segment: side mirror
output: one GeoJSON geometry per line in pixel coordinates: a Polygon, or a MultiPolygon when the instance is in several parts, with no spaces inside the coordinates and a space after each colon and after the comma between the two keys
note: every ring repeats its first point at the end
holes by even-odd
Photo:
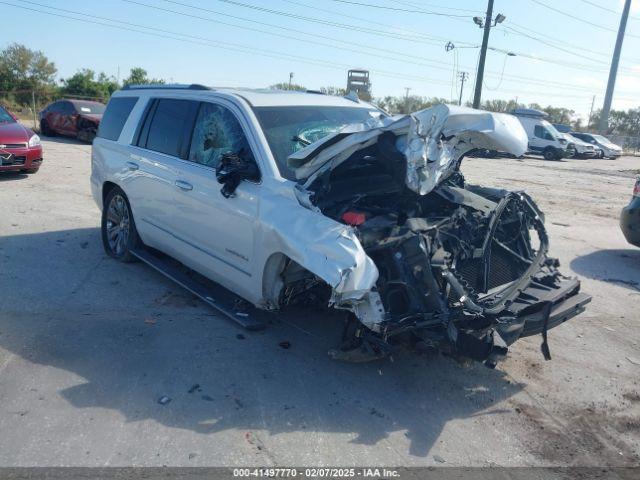
{"type": "Polygon", "coordinates": [[[221,192],[226,199],[235,196],[235,191],[242,180],[258,180],[260,176],[259,170],[255,161],[250,154],[247,154],[244,149],[237,153],[226,153],[222,155],[220,162],[216,170],[216,180],[223,185],[221,192]]]}

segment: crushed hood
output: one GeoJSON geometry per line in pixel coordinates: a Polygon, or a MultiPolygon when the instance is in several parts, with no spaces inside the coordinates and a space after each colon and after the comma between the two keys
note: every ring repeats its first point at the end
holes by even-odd
{"type": "Polygon", "coordinates": [[[288,163],[294,170],[297,179],[307,187],[321,174],[338,166],[356,152],[376,143],[379,136],[385,132],[393,132],[397,137],[396,148],[404,154],[407,163],[406,174],[406,186],[422,196],[429,193],[458,168],[460,158],[469,151],[477,148],[501,151],[518,156],[523,155],[527,148],[527,135],[517,118],[509,115],[441,104],[411,114],[398,117],[385,117],[374,123],[349,126],[310,145],[288,157],[288,163]]]}

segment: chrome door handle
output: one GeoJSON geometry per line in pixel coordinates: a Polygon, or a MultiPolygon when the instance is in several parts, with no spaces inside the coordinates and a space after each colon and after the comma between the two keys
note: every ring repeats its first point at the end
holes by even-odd
{"type": "Polygon", "coordinates": [[[193,187],[190,183],[180,180],[176,180],[174,183],[175,186],[185,191],[190,191],[194,188],[193,187]]]}
{"type": "Polygon", "coordinates": [[[137,163],[127,161],[125,164],[128,169],[129,170],[134,171],[139,169],[139,167],[137,163]]]}

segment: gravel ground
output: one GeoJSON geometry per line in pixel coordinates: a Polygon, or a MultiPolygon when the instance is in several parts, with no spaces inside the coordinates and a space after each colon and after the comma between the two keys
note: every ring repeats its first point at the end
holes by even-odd
{"type": "Polygon", "coordinates": [[[539,351],[540,337],[527,338],[512,346],[508,359],[492,371],[478,364],[462,365],[446,357],[399,355],[394,362],[354,365],[332,362],[325,352],[334,345],[340,328],[335,319],[299,311],[278,318],[263,333],[244,332],[143,264],[120,264],[104,256],[99,236],[99,212],[89,194],[90,146],[69,140],[46,139],[44,165],[36,175],[0,174],[0,449],[0,466],[388,465],[505,466],[545,465],[616,466],[640,465],[640,250],[626,244],[618,226],[618,213],[630,197],[634,175],[640,168],[640,159],[544,161],[536,159],[467,159],[463,169],[470,181],[528,191],[546,213],[552,255],[559,257],[566,275],[578,275],[593,300],[585,313],[549,333],[553,361],[545,362],[539,351]],[[286,350],[278,345],[285,339],[292,345],[286,350]]]}

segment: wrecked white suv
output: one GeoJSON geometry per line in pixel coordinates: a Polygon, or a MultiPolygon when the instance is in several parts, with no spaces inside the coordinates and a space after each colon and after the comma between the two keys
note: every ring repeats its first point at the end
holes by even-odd
{"type": "Polygon", "coordinates": [[[546,331],[583,311],[591,297],[581,293],[578,280],[560,275],[557,260],[547,257],[548,241],[542,214],[527,194],[466,184],[459,167],[464,154],[478,147],[521,155],[527,148],[527,137],[515,117],[441,105],[406,116],[391,117],[372,105],[351,99],[313,93],[211,89],[197,85],[179,86],[130,86],[112,95],[93,145],[91,184],[95,200],[102,209],[102,237],[107,254],[123,261],[142,259],[250,329],[260,327],[262,311],[315,303],[344,312],[345,328],[341,343],[330,353],[336,358],[356,361],[384,357],[400,346],[423,350],[437,349],[483,361],[492,367],[505,354],[508,346],[520,337],[541,333],[543,354],[550,359],[546,331]],[[237,309],[236,294],[257,309],[237,309]]]}

